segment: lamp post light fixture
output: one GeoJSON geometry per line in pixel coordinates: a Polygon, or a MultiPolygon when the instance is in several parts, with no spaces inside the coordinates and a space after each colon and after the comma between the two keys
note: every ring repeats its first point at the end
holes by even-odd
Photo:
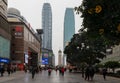
{"type": "Polygon", "coordinates": [[[81,43],[83,49],[85,47],[84,43],[81,43]]]}
{"type": "Polygon", "coordinates": [[[85,47],[88,49],[89,49],[89,46],[85,47]]]}
{"type": "Polygon", "coordinates": [[[79,48],[81,47],[77,46],[77,50],[81,49],[79,48]]]}
{"type": "Polygon", "coordinates": [[[113,50],[111,49],[106,49],[106,52],[111,52],[113,50]]]}

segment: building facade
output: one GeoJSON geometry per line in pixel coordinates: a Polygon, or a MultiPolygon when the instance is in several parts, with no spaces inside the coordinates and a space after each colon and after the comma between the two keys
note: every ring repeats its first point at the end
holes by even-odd
{"type": "Polygon", "coordinates": [[[6,19],[7,17],[7,12],[8,0],[0,0],[0,12],[6,19]]]}
{"type": "Polygon", "coordinates": [[[8,3],[7,5],[7,0],[1,0],[0,3],[0,65],[4,65],[6,62],[7,64],[10,63],[10,43],[11,39],[10,30],[9,24],[7,20],[7,7],[8,3]]]}
{"type": "Polygon", "coordinates": [[[53,54],[52,50],[47,49],[43,48],[42,49],[42,65],[48,66],[52,66],[53,65],[52,62],[53,64],[52,58],[53,54]]]}
{"type": "MultiPolygon", "coordinates": [[[[64,35],[63,39],[64,37],[63,42],[63,48],[64,50],[65,46],[67,46],[70,41],[72,37],[75,33],[75,20],[74,15],[73,8],[66,8],[64,19],[64,35]]],[[[66,58],[64,54],[63,56],[63,63],[65,66],[66,62],[66,58]]]]}
{"type": "Polygon", "coordinates": [[[49,3],[45,3],[43,4],[42,13],[42,27],[43,31],[42,42],[42,61],[43,65],[48,65],[46,64],[51,65],[52,65],[52,57],[53,53],[52,48],[52,11],[51,7],[49,3]],[[47,55],[48,57],[46,60],[44,57],[44,55],[47,55]],[[45,60],[45,64],[44,62],[45,60]]]}
{"type": "Polygon", "coordinates": [[[42,24],[43,34],[43,38],[42,47],[44,48],[48,48],[46,49],[52,50],[52,12],[51,7],[49,3],[44,3],[42,11],[42,24]]]}
{"type": "Polygon", "coordinates": [[[42,39],[43,29],[36,29],[37,33],[36,34],[37,37],[40,41],[40,56],[38,62],[39,60],[39,65],[42,65],[42,39]]]}
{"type": "Polygon", "coordinates": [[[33,30],[29,25],[28,23],[23,16],[21,16],[20,12],[18,12],[20,11],[14,8],[9,8],[8,11],[8,20],[10,25],[11,35],[11,58],[12,62],[10,63],[14,64],[18,66],[18,68],[23,69],[24,65],[28,66],[28,67],[32,66],[36,66],[38,65],[38,61],[40,56],[40,42],[38,38],[36,36],[33,30]]]}

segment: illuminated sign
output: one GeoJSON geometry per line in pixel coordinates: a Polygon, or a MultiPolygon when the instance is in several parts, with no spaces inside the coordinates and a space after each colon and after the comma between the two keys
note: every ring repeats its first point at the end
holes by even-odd
{"type": "Polygon", "coordinates": [[[48,64],[48,58],[42,58],[42,64],[44,65],[48,64]]]}
{"type": "Polygon", "coordinates": [[[22,36],[22,29],[24,29],[20,26],[16,26],[15,29],[15,36],[22,36]]]}
{"type": "Polygon", "coordinates": [[[9,59],[0,58],[0,62],[7,63],[11,62],[10,61],[9,59]]]}
{"type": "Polygon", "coordinates": [[[22,32],[22,27],[18,26],[16,26],[15,29],[16,32],[22,32]]]}

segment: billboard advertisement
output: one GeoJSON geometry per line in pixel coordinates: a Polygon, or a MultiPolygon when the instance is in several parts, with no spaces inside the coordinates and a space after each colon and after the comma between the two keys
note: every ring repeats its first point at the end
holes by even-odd
{"type": "Polygon", "coordinates": [[[47,53],[43,53],[42,58],[42,65],[48,65],[48,60],[49,62],[48,58],[48,54],[47,53]]]}
{"type": "Polygon", "coordinates": [[[9,59],[1,58],[0,59],[0,63],[9,63],[11,61],[9,59]]]}
{"type": "Polygon", "coordinates": [[[42,58],[42,63],[43,65],[47,65],[48,63],[48,58],[42,58]]]}

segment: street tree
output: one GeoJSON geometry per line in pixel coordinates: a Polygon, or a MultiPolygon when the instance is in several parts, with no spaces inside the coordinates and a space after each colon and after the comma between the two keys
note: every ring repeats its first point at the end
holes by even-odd
{"type": "Polygon", "coordinates": [[[120,63],[117,61],[109,61],[104,64],[104,66],[108,68],[111,68],[113,70],[113,74],[114,72],[115,68],[119,68],[120,67],[120,63]]]}
{"type": "Polygon", "coordinates": [[[67,62],[68,62],[75,65],[80,65],[81,63],[85,63],[89,65],[94,65],[95,63],[99,63],[102,58],[106,56],[101,52],[102,50],[101,46],[102,46],[102,42],[97,40],[98,39],[94,40],[91,40],[87,34],[86,35],[86,31],[84,31],[80,34],[75,34],[68,45],[67,47],[66,45],[64,52],[67,56],[67,62]],[[100,46],[99,44],[100,42],[101,44],[100,46]]]}
{"type": "Polygon", "coordinates": [[[89,37],[94,39],[98,38],[102,38],[105,42],[104,42],[105,44],[110,46],[113,45],[118,45],[120,41],[120,3],[119,5],[120,1],[120,0],[108,0],[110,1],[106,0],[83,0],[81,5],[79,7],[75,7],[76,12],[77,14],[81,13],[81,17],[83,18],[82,28],[81,30],[87,29],[87,33],[89,37]]]}

